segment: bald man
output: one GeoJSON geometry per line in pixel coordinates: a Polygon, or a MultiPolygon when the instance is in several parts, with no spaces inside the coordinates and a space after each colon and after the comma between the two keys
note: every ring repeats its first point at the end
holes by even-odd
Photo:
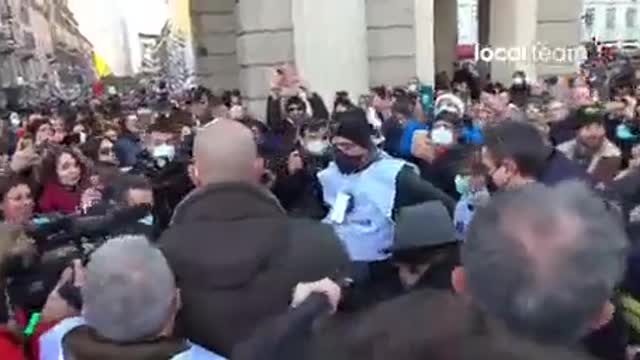
{"type": "Polygon", "coordinates": [[[195,178],[196,186],[204,186],[209,184],[238,181],[257,184],[259,180],[259,170],[257,147],[252,132],[246,127],[238,122],[224,119],[219,119],[199,130],[194,142],[195,178]]]}
{"type": "Polygon", "coordinates": [[[258,183],[262,170],[251,131],[239,123],[228,120],[217,120],[200,130],[196,135],[194,146],[194,176],[197,187],[176,209],[171,226],[160,239],[162,249],[176,275],[179,287],[182,291],[183,309],[178,322],[186,336],[196,343],[225,356],[229,355],[235,344],[247,338],[258,325],[271,316],[287,311],[292,290],[296,284],[334,275],[348,264],[348,256],[330,227],[309,220],[288,218],[275,197],[258,183]]]}

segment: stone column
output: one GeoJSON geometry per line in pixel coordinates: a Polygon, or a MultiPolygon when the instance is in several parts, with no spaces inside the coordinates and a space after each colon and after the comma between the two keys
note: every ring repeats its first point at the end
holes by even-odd
{"type": "Polygon", "coordinates": [[[416,76],[417,56],[416,52],[418,45],[423,45],[416,39],[423,34],[417,31],[416,21],[427,22],[431,19],[431,12],[423,13],[419,6],[424,2],[429,2],[433,0],[366,0],[369,66],[370,66],[369,82],[370,86],[387,85],[399,85],[406,84],[412,77],[416,76]]]}
{"type": "Polygon", "coordinates": [[[451,0],[433,0],[433,16],[435,20],[435,25],[433,28],[435,53],[435,70],[436,74],[442,71],[446,71],[451,79],[453,76],[453,64],[456,60],[457,35],[458,31],[457,1],[451,0]]]}
{"type": "Polygon", "coordinates": [[[582,27],[580,17],[582,13],[583,4],[583,0],[538,0],[537,25],[537,40],[540,44],[545,45],[553,49],[558,49],[557,54],[553,54],[551,61],[539,62],[537,65],[537,71],[539,76],[553,75],[563,75],[575,72],[577,69],[580,61],[586,58],[586,49],[580,46],[582,27]],[[567,61],[562,61],[561,49],[566,49],[571,51],[571,53],[567,52],[567,61]]]}
{"type": "Polygon", "coordinates": [[[353,99],[357,99],[359,95],[368,92],[369,78],[365,0],[293,0],[292,5],[292,17],[294,37],[295,60],[299,72],[304,79],[308,81],[314,91],[320,94],[328,106],[333,102],[336,91],[343,90],[348,91],[353,99]]]}
{"type": "Polygon", "coordinates": [[[435,86],[435,72],[434,55],[435,51],[434,36],[434,7],[433,0],[414,0],[415,14],[416,52],[415,58],[416,66],[416,73],[422,83],[435,86]]]}
{"type": "MultiPolygon", "coordinates": [[[[237,53],[240,70],[240,87],[248,101],[249,111],[263,120],[265,115],[267,98],[274,66],[294,62],[293,39],[293,27],[291,11],[292,0],[242,0],[237,3],[238,26],[237,33],[237,53]]],[[[214,2],[219,0],[203,0],[214,2]]]]}
{"type": "MultiPolygon", "coordinates": [[[[481,48],[488,46],[490,43],[490,28],[491,0],[478,0],[478,42],[477,46],[481,48]]],[[[481,80],[480,83],[483,89],[487,82],[487,77],[491,72],[491,64],[485,62],[479,61],[476,66],[481,80]]]]}
{"type": "Polygon", "coordinates": [[[236,27],[235,0],[192,0],[191,9],[191,18],[194,35],[195,67],[196,76],[200,84],[214,90],[238,88],[238,81],[239,69],[236,52],[236,27]]]}
{"type": "MultiPolygon", "coordinates": [[[[527,53],[535,45],[536,41],[537,17],[536,18],[538,1],[536,0],[491,0],[489,17],[491,22],[490,27],[490,44],[493,49],[501,48],[508,49],[526,49],[527,53]]],[[[514,71],[519,70],[525,71],[529,77],[534,78],[537,76],[535,64],[531,61],[524,61],[510,62],[495,59],[491,62],[492,80],[502,82],[507,85],[511,84],[511,79],[514,71]]]]}
{"type": "Polygon", "coordinates": [[[494,47],[504,47],[508,48],[523,47],[527,50],[527,61],[507,62],[494,60],[491,65],[492,71],[492,79],[509,84],[514,70],[524,70],[532,80],[542,76],[568,74],[575,72],[577,68],[577,62],[572,60],[579,60],[580,53],[578,49],[581,31],[580,20],[582,0],[491,0],[490,11],[490,45],[494,47]],[[569,61],[556,61],[563,58],[562,50],[569,51],[564,54],[569,61]]]}

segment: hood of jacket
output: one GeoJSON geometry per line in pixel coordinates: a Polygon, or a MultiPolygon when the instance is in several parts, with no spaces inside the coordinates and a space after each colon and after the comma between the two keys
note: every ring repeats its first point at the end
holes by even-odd
{"type": "Polygon", "coordinates": [[[163,338],[152,341],[129,344],[118,344],[110,342],[100,338],[94,331],[87,326],[82,326],[73,330],[64,337],[63,346],[65,357],[68,355],[75,360],[170,360],[175,356],[188,350],[189,346],[186,341],[172,338],[163,338]]]}
{"type": "Polygon", "coordinates": [[[177,275],[183,281],[197,280],[199,286],[218,289],[241,286],[253,279],[255,275],[286,251],[290,238],[287,215],[275,197],[261,188],[248,184],[234,183],[207,186],[195,190],[182,201],[177,207],[170,227],[161,238],[162,247],[177,275]],[[201,277],[202,272],[209,274],[206,278],[201,277]]]}

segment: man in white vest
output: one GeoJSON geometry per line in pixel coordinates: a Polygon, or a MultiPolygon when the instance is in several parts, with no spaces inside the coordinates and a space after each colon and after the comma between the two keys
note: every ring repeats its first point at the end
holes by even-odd
{"type": "Polygon", "coordinates": [[[452,215],[455,204],[454,200],[430,183],[420,178],[416,168],[403,160],[393,158],[375,147],[371,137],[373,133],[364,112],[356,110],[340,114],[337,120],[339,124],[333,135],[332,142],[335,158],[328,168],[317,175],[322,186],[323,200],[330,210],[324,221],[331,224],[347,250],[354,265],[354,281],[375,286],[374,293],[379,294],[381,284],[397,281],[396,271],[388,260],[389,256],[388,250],[393,244],[395,227],[394,218],[398,209],[430,201],[441,201],[452,215]]]}
{"type": "Polygon", "coordinates": [[[217,360],[224,359],[207,350],[173,335],[175,318],[180,306],[180,293],[175,284],[174,276],[161,252],[141,236],[124,236],[110,240],[94,253],[86,269],[85,282],[81,289],[83,302],[81,316],[64,319],[39,338],[39,359],[64,360],[115,359],[123,360],[164,359],[168,360],[195,359],[217,360]]]}

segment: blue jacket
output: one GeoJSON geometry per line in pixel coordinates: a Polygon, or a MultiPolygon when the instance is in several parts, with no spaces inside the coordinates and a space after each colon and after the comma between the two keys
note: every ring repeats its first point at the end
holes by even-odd
{"type": "MultiPolygon", "coordinates": [[[[401,157],[408,159],[412,157],[412,153],[411,152],[414,133],[418,130],[430,130],[430,125],[420,123],[416,120],[410,120],[406,126],[401,139],[399,152],[401,157]]],[[[463,127],[461,134],[463,143],[477,145],[482,145],[484,141],[482,131],[480,128],[473,126],[463,127]]]]}
{"type": "Polygon", "coordinates": [[[136,136],[132,134],[125,134],[118,139],[114,147],[115,153],[121,167],[128,167],[136,165],[138,155],[143,151],[143,148],[140,139],[136,136]]]}
{"type": "Polygon", "coordinates": [[[412,154],[412,145],[414,133],[418,130],[429,130],[429,125],[421,123],[415,119],[411,119],[406,125],[401,138],[400,142],[399,151],[399,155],[404,158],[411,158],[412,154]]]}
{"type": "Polygon", "coordinates": [[[586,170],[565,156],[562,152],[555,150],[554,149],[552,154],[548,160],[545,168],[540,178],[540,182],[548,186],[551,186],[563,181],[570,180],[580,180],[585,181],[588,185],[593,185],[594,181],[586,171],[586,170]]]}

